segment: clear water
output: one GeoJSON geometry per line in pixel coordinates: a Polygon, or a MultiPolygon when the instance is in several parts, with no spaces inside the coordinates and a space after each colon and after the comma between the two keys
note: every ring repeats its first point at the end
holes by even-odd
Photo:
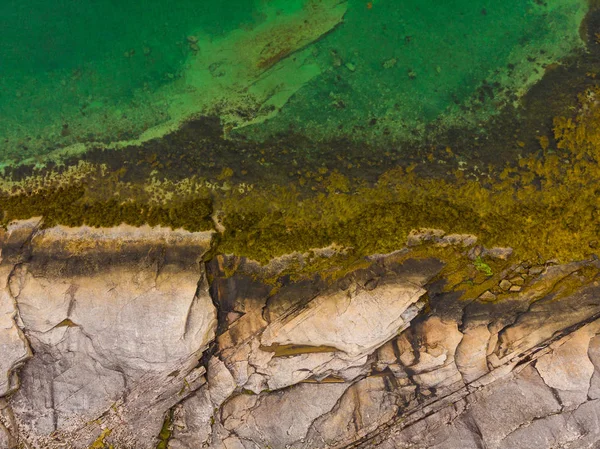
{"type": "Polygon", "coordinates": [[[587,0],[506,0],[502,1],[362,0],[231,0],[226,2],[109,0],[81,1],[2,0],[0,6],[0,159],[4,164],[56,155],[59,149],[82,153],[94,142],[111,146],[162,137],[198,115],[219,116],[228,137],[261,140],[292,130],[314,140],[341,137],[372,142],[422,135],[426,125],[477,124],[526,92],[544,74],[545,68],[582,47],[578,29],[588,8],[587,0]]]}

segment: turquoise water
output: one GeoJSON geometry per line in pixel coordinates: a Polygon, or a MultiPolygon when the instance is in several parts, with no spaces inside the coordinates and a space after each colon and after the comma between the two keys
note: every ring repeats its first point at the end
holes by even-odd
{"type": "MultiPolygon", "coordinates": [[[[50,2],[37,0],[23,1],[8,0],[0,3],[0,74],[0,134],[9,139],[7,151],[12,155],[16,146],[23,155],[82,140],[109,137],[102,123],[102,115],[133,106],[131,102],[142,92],[152,92],[177,76],[190,52],[185,39],[192,31],[201,28],[214,35],[226,33],[253,21],[254,6],[252,0],[236,0],[235,7],[219,2],[178,1],[174,4],[160,0],[149,0],[144,2],[103,0],[92,2],[60,0],[50,2]],[[97,120],[99,127],[88,123],[97,120]],[[71,128],[63,131],[65,123],[71,128]],[[84,120],[91,115],[93,120],[84,120]]],[[[143,123],[143,117],[119,117],[125,122],[122,133],[139,131],[154,122],[143,123]]]]}
{"type": "Polygon", "coordinates": [[[387,129],[393,134],[413,130],[445,115],[452,121],[479,119],[478,114],[467,114],[463,107],[490,112],[503,105],[510,94],[521,92],[544,73],[544,67],[578,46],[578,28],[587,4],[578,1],[548,2],[543,6],[524,0],[443,1],[379,1],[367,11],[364,2],[350,2],[344,25],[315,45],[320,63],[326,68],[322,76],[316,78],[292,98],[282,113],[259,131],[263,136],[277,129],[284,129],[292,122],[300,131],[325,136],[338,133],[339,125],[343,126],[340,133],[367,139],[387,129]],[[484,101],[475,92],[478,87],[486,87],[484,101]],[[339,67],[331,63],[336,57],[343,63],[339,67]],[[377,126],[369,126],[373,118],[377,118],[377,126]]]}
{"type": "Polygon", "coordinates": [[[220,115],[227,136],[262,139],[291,130],[319,140],[339,136],[375,141],[418,135],[428,123],[476,123],[517,98],[542,76],[546,66],[582,47],[578,29],[587,9],[586,0],[550,0],[546,1],[504,0],[393,1],[283,0],[233,0],[228,2],[103,0],[92,2],[70,1],[6,0],[0,5],[0,130],[2,162],[38,158],[62,147],[84,152],[88,142],[100,142],[105,145],[161,137],[197,115],[220,115]]]}

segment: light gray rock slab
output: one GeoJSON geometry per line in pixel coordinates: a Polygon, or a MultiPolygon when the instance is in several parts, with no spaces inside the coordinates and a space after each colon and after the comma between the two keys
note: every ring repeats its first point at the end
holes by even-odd
{"type": "Polygon", "coordinates": [[[238,437],[253,442],[259,447],[283,448],[288,447],[300,447],[312,423],[318,418],[331,410],[348,387],[348,384],[338,383],[314,384],[308,383],[294,386],[287,389],[266,394],[255,397],[251,395],[241,395],[226,403],[223,409],[224,426],[238,437]]]}
{"type": "Polygon", "coordinates": [[[512,374],[490,385],[486,390],[476,393],[472,399],[474,403],[472,404],[468,413],[471,415],[489,448],[503,448],[501,442],[524,423],[561,411],[561,407],[552,392],[533,367],[528,366],[517,375],[512,374]]]}
{"type": "Polygon", "coordinates": [[[169,448],[174,449],[194,449],[203,447],[209,441],[212,431],[212,425],[219,414],[214,411],[219,409],[215,406],[211,400],[208,385],[205,385],[184,401],[177,405],[174,412],[173,434],[169,442],[169,448]]]}
{"type": "Polygon", "coordinates": [[[334,408],[328,413],[315,421],[301,447],[305,449],[327,447],[344,447],[342,441],[355,433],[391,419],[398,412],[398,396],[389,390],[388,381],[385,376],[376,376],[363,379],[355,383],[345,391],[343,395],[334,408]]]}
{"type": "Polygon", "coordinates": [[[379,286],[373,290],[339,291],[317,297],[308,306],[297,313],[277,320],[269,325],[262,334],[261,340],[262,346],[285,345],[304,345],[332,347],[353,356],[365,355],[392,338],[405,323],[402,315],[408,307],[418,301],[425,292],[423,288],[415,284],[398,282],[379,286]]]}
{"type": "MultiPolygon", "coordinates": [[[[13,298],[6,288],[2,289],[0,285],[0,397],[4,396],[15,391],[18,386],[18,381],[16,369],[22,365],[32,356],[27,339],[16,323],[17,310],[13,298]]],[[[6,275],[6,270],[0,269],[0,276],[6,275]]]]}

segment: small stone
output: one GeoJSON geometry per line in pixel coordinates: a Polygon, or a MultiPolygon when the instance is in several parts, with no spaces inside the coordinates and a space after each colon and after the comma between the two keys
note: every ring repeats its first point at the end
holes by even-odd
{"type": "Polygon", "coordinates": [[[522,274],[527,272],[527,270],[524,266],[520,265],[514,271],[520,274],[522,274]]]}
{"type": "Polygon", "coordinates": [[[197,37],[193,35],[188,35],[186,39],[187,39],[188,43],[193,44],[197,44],[198,42],[198,37],[197,37]]]}
{"type": "Polygon", "coordinates": [[[240,318],[243,314],[235,312],[229,312],[227,315],[227,321],[230,326],[232,324],[240,318]]]}
{"type": "Polygon", "coordinates": [[[517,292],[521,291],[522,287],[517,285],[514,285],[510,287],[509,291],[512,292],[517,292]]]}
{"type": "Polygon", "coordinates": [[[485,252],[485,254],[493,258],[504,260],[507,260],[513,252],[512,248],[508,248],[496,247],[495,248],[487,249],[485,252]]]}
{"type": "Polygon", "coordinates": [[[518,276],[511,279],[510,278],[510,282],[514,285],[522,286],[525,282],[523,278],[524,277],[518,276]]]}
{"type": "Polygon", "coordinates": [[[544,267],[542,266],[537,266],[529,269],[528,273],[532,276],[541,274],[544,270],[544,267]]]}
{"type": "Polygon", "coordinates": [[[482,255],[484,251],[482,246],[481,245],[477,245],[469,250],[468,255],[469,260],[474,260],[478,257],[483,256],[482,255]]]}
{"type": "Polygon", "coordinates": [[[496,296],[495,294],[488,290],[479,296],[479,299],[483,301],[495,301],[497,297],[496,296]]]}
{"type": "Polygon", "coordinates": [[[417,77],[417,73],[413,70],[410,70],[408,73],[408,77],[411,79],[415,79],[417,77]]]}
{"type": "Polygon", "coordinates": [[[473,235],[467,234],[450,234],[445,236],[439,241],[437,245],[444,247],[451,245],[460,245],[464,247],[468,247],[474,245],[477,241],[477,237],[473,235]]]}
{"type": "Polygon", "coordinates": [[[343,62],[336,50],[332,50],[331,49],[330,54],[332,58],[334,68],[335,67],[339,67],[341,66],[343,62]]]}
{"type": "Polygon", "coordinates": [[[506,291],[510,289],[512,285],[511,282],[505,279],[503,279],[499,284],[499,285],[502,290],[506,291]]]}
{"type": "Polygon", "coordinates": [[[412,230],[409,234],[407,240],[407,246],[416,246],[421,244],[425,242],[437,242],[443,237],[445,233],[443,230],[435,229],[420,229],[418,230],[412,230]]]}

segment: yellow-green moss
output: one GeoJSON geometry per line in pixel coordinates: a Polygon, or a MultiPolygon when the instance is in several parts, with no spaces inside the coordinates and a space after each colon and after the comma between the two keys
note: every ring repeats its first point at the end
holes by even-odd
{"type": "Polygon", "coordinates": [[[483,273],[488,277],[493,275],[493,272],[490,266],[486,263],[483,260],[479,255],[474,262],[473,264],[477,270],[483,273]]]}
{"type": "Polygon", "coordinates": [[[73,226],[87,225],[97,227],[105,227],[116,226],[123,223],[138,226],[148,224],[152,226],[163,225],[195,231],[206,230],[212,227],[210,216],[212,212],[211,200],[207,198],[194,198],[183,202],[175,201],[164,206],[150,204],[130,199],[109,198],[105,200],[89,199],[86,195],[86,187],[80,184],[55,188],[50,187],[27,193],[0,196],[0,208],[3,224],[18,219],[25,219],[34,216],[43,216],[45,226],[52,226],[58,224],[73,226]]]}
{"type": "Polygon", "coordinates": [[[155,449],[167,449],[169,441],[172,435],[173,417],[173,412],[170,410],[167,414],[164,421],[160,432],[158,436],[159,441],[155,449]]]}
{"type": "MultiPolygon", "coordinates": [[[[349,267],[360,264],[366,254],[390,252],[403,247],[410,230],[422,227],[440,228],[449,233],[473,233],[486,246],[511,246],[517,258],[533,260],[556,259],[564,261],[586,258],[600,246],[600,206],[597,201],[600,186],[600,90],[588,90],[580,96],[580,107],[572,117],[556,117],[554,124],[554,140],[539,139],[541,155],[521,158],[517,166],[497,170],[497,176],[483,183],[466,179],[461,171],[456,171],[454,179],[426,178],[415,174],[415,167],[390,169],[373,185],[358,183],[329,168],[318,175],[322,181],[311,195],[298,183],[275,186],[255,185],[251,191],[199,181],[177,186],[153,180],[142,186],[126,185],[117,175],[98,170],[84,179],[58,187],[46,185],[27,191],[6,192],[0,195],[0,208],[3,212],[3,223],[16,219],[44,215],[46,224],[113,226],[121,223],[163,225],[194,230],[210,229],[212,209],[219,210],[225,230],[216,240],[211,255],[220,252],[245,256],[264,263],[279,255],[336,245],[347,250],[349,267]],[[206,185],[211,186],[209,199],[206,185]]],[[[303,269],[325,271],[339,261],[314,258],[303,269]]],[[[496,272],[485,267],[486,261],[473,265],[484,278],[496,272]]],[[[215,174],[215,178],[229,178],[233,171],[229,169],[215,174]]]]}
{"type": "Polygon", "coordinates": [[[112,430],[110,429],[104,429],[98,437],[89,447],[89,449],[103,449],[112,448],[112,446],[108,446],[105,440],[112,432],[112,430]]]}

